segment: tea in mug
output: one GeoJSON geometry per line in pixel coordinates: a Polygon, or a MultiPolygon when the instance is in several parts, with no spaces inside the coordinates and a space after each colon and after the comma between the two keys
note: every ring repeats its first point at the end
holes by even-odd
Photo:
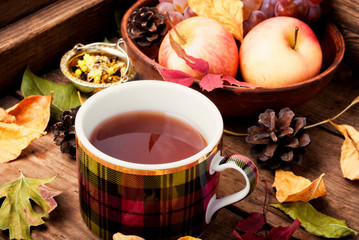
{"type": "Polygon", "coordinates": [[[206,147],[207,143],[201,133],[188,123],[178,118],[162,112],[150,111],[134,111],[132,112],[122,113],[106,120],[99,124],[92,132],[90,138],[90,142],[98,149],[104,153],[118,159],[129,162],[145,164],[159,164],[173,162],[187,158],[199,152],[206,147]]]}

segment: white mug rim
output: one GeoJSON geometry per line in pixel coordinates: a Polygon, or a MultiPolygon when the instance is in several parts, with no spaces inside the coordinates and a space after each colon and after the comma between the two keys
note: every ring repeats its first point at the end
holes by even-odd
{"type": "Polygon", "coordinates": [[[174,83],[158,80],[134,80],[136,81],[131,81],[104,89],[90,97],[82,104],[76,116],[75,123],[75,129],[77,141],[78,141],[91,153],[98,158],[111,164],[129,169],[144,170],[162,170],[176,168],[190,164],[208,155],[218,144],[222,137],[223,131],[223,122],[221,113],[213,102],[203,94],[189,87],[174,83]],[[208,111],[212,111],[212,115],[217,119],[210,119],[218,125],[215,129],[215,133],[213,139],[207,139],[207,146],[196,154],[181,160],[172,162],[157,164],[147,164],[135,163],[115,158],[102,152],[92,145],[86,136],[83,127],[80,123],[84,121],[84,116],[86,112],[92,105],[96,101],[105,95],[119,91],[119,88],[138,87],[134,85],[143,85],[140,87],[145,87],[146,83],[150,85],[155,84],[167,85],[182,91],[187,88],[188,94],[192,94],[199,98],[208,105],[208,111]]]}

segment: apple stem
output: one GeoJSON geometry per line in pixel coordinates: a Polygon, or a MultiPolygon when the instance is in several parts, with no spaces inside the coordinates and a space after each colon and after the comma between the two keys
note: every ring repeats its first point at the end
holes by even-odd
{"type": "Polygon", "coordinates": [[[295,32],[294,43],[292,49],[295,49],[297,41],[298,34],[299,28],[297,25],[295,28],[295,32]]]}
{"type": "Polygon", "coordinates": [[[171,20],[169,15],[167,10],[165,13],[165,16],[167,20],[171,26],[171,28],[172,28],[179,39],[181,44],[182,45],[186,44],[186,41],[185,40],[179,33],[176,29],[175,26],[171,20]]]}

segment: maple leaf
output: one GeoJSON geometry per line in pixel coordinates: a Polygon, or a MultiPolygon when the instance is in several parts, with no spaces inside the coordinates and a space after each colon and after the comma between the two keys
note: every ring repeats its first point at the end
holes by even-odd
{"type": "Polygon", "coordinates": [[[240,41],[244,40],[243,39],[243,5],[244,5],[242,1],[234,0],[214,0],[210,1],[206,0],[189,0],[188,4],[191,8],[197,15],[206,17],[214,19],[221,23],[225,27],[226,27],[229,32],[233,34],[234,37],[240,41]]]}
{"type": "Polygon", "coordinates": [[[212,74],[206,74],[202,79],[200,83],[201,88],[208,91],[212,91],[212,90],[217,88],[221,88],[223,87],[223,83],[222,79],[220,75],[212,74]]]}
{"type": "Polygon", "coordinates": [[[56,208],[57,204],[53,197],[57,196],[60,192],[44,185],[46,183],[52,182],[57,176],[45,179],[38,179],[28,178],[23,175],[20,170],[20,177],[10,182],[3,184],[0,188],[0,199],[5,197],[0,209],[0,229],[3,230],[9,229],[10,239],[31,239],[30,232],[30,227],[44,224],[42,217],[47,217],[50,212],[56,208]],[[30,199],[34,201],[42,210],[43,212],[35,211],[31,202],[30,199]]]}

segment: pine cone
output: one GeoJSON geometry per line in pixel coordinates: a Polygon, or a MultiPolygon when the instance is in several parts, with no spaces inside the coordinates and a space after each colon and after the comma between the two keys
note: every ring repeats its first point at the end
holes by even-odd
{"type": "Polygon", "coordinates": [[[280,110],[277,117],[273,109],[268,109],[259,115],[258,125],[248,128],[248,136],[246,137],[246,141],[251,144],[251,155],[257,159],[258,163],[270,168],[273,169],[279,168],[288,169],[292,163],[300,163],[305,152],[305,148],[310,142],[310,138],[304,129],[306,122],[306,117],[295,117],[295,114],[288,108],[284,108],[280,110]]]}
{"type": "Polygon", "coordinates": [[[76,152],[75,129],[75,121],[76,115],[81,105],[80,105],[75,108],[68,110],[64,111],[60,116],[60,121],[55,123],[51,128],[52,131],[54,135],[54,141],[56,145],[61,147],[60,148],[62,153],[68,153],[73,157],[75,157],[76,152]]]}
{"type": "Polygon", "coordinates": [[[129,22],[127,26],[127,30],[130,38],[135,41],[138,45],[142,47],[146,47],[158,42],[160,42],[166,33],[168,28],[167,27],[165,19],[165,15],[161,14],[156,7],[143,7],[134,10],[129,17],[129,22]]]}

